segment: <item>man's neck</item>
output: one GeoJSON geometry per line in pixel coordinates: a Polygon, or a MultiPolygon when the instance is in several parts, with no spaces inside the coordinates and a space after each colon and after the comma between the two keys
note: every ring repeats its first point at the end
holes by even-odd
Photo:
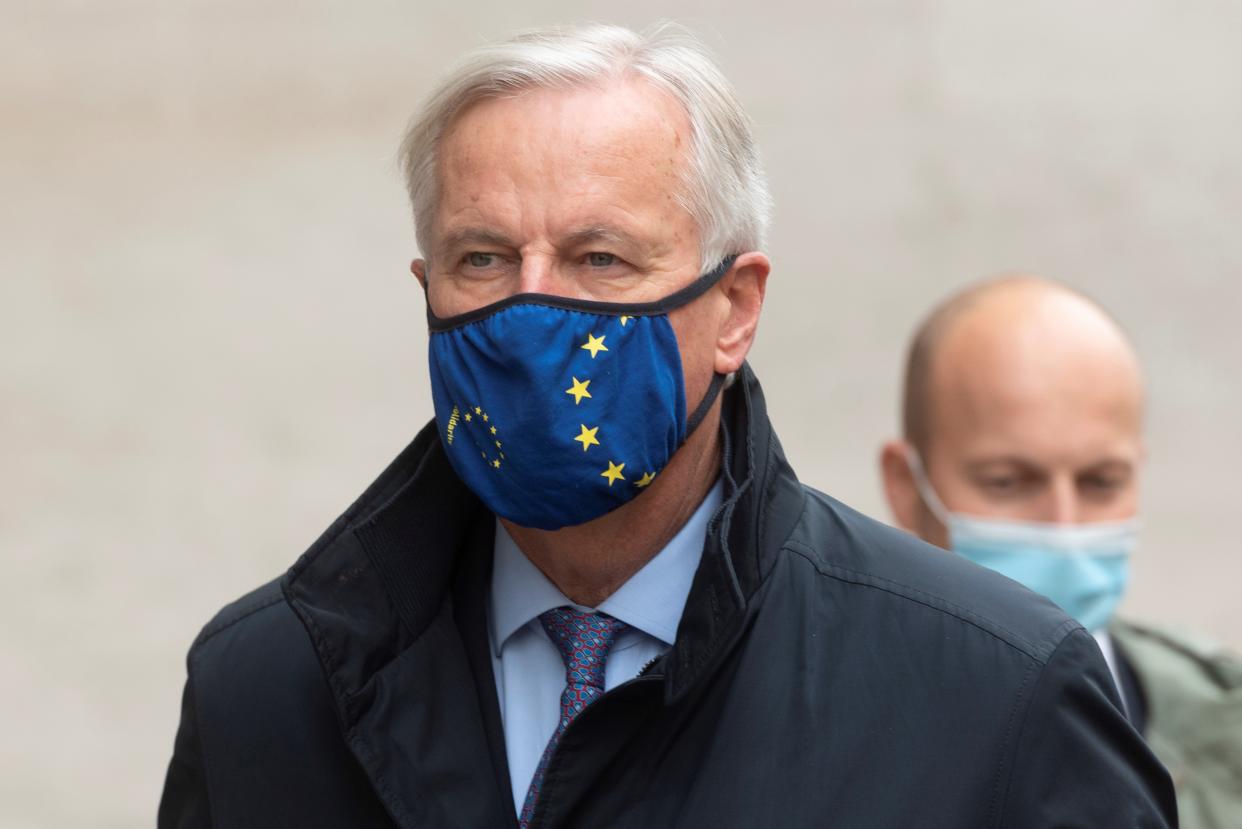
{"type": "Polygon", "coordinates": [[[507,532],[528,559],[570,600],[583,607],[597,607],[659,553],[694,514],[716,480],[720,469],[719,403],[643,494],[621,507],[590,522],[553,531],[532,529],[501,519],[507,532]]]}

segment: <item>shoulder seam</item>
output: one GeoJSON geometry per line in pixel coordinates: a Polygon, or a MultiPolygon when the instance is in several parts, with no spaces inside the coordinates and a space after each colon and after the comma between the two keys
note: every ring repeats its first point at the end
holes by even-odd
{"type": "MultiPolygon", "coordinates": [[[[1017,750],[1020,746],[1027,727],[1030,710],[1040,686],[1048,672],[1048,666],[1056,655],[1078,630],[1071,630],[1063,636],[1052,650],[1046,662],[1042,665],[1031,691],[1021,723],[1017,731],[1014,746],[1014,754],[1004,786],[1003,795],[998,789],[994,790],[993,806],[997,826],[1003,826],[1006,814],[1006,806],[1014,772],[1016,771],[1018,756],[1017,750]],[[1000,795],[1000,800],[996,800],[996,795],[1000,795]]],[[[1089,636],[1083,628],[1081,634],[1089,636]]],[[[1013,712],[1017,713],[1017,700],[1013,712]]],[[[1025,690],[1025,680],[1022,688],[1025,690]]],[[[1007,727],[1007,736],[1010,729],[1007,727]]]]}
{"type": "Polygon", "coordinates": [[[1064,640],[1068,633],[1079,625],[1074,620],[1068,619],[1052,632],[1056,642],[1050,645],[1045,656],[1039,655],[1040,648],[1022,636],[989,619],[944,599],[917,589],[873,574],[856,571],[819,561],[813,552],[796,541],[788,541],[784,548],[808,561],[820,575],[827,577],[884,591],[954,617],[977,628],[1041,664],[1045,664],[1064,640]],[[998,630],[1011,638],[999,635],[998,630]]]}
{"type": "MultiPolygon", "coordinates": [[[[1004,805],[1007,799],[1016,761],[1016,756],[1007,762],[1008,774],[1003,774],[1005,766],[998,767],[992,790],[992,795],[989,810],[989,824],[999,826],[1004,816],[1004,805]]],[[[1032,673],[1037,668],[1037,663],[1031,663],[1027,668],[1016,693],[1001,742],[1002,755],[1007,751],[1013,734],[1020,707],[1031,679],[1032,673]]],[[[1019,740],[1026,721],[1024,714],[1017,730],[1019,740]]],[[[1043,676],[1042,665],[1035,683],[1036,688],[1043,676]]],[[[1028,698],[1026,709],[1029,713],[1030,703],[1028,698]]]]}
{"type": "MultiPolygon", "coordinates": [[[[1048,656],[1048,660],[1041,666],[1040,675],[1036,676],[1035,684],[1031,688],[1031,695],[1026,704],[1026,711],[1022,716],[1022,724],[1017,731],[1017,739],[1013,745],[1013,758],[1010,764],[1010,771],[1005,783],[1005,791],[998,803],[995,798],[995,794],[1000,794],[999,789],[994,793],[994,801],[997,828],[1004,824],[1006,804],[1009,800],[1010,786],[1013,781],[1013,774],[1016,770],[1018,756],[1017,749],[1022,745],[1022,736],[1026,734],[1027,719],[1031,714],[1031,706],[1035,700],[1035,696],[1040,689],[1040,685],[1048,674],[1048,666],[1071,637],[1080,630],[1071,630],[1058,641],[1057,645],[1048,656]]],[[[1080,631],[1085,636],[1090,636],[1085,628],[1080,631]]],[[[1015,701],[1015,714],[1017,711],[1017,705],[1015,701]]]]}
{"type": "Polygon", "coordinates": [[[194,642],[191,648],[192,652],[218,634],[251,616],[267,608],[284,601],[283,593],[277,592],[274,596],[270,596],[241,608],[226,618],[217,618],[204,627],[194,642]]]}

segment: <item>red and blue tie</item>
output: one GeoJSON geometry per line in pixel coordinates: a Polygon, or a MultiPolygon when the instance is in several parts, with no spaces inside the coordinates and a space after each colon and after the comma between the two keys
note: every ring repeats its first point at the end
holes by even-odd
{"type": "Polygon", "coordinates": [[[605,662],[617,636],[626,625],[606,614],[582,612],[570,607],[559,607],[541,614],[539,618],[549,637],[561,653],[566,669],[566,686],[561,696],[561,713],[556,728],[543,753],[535,771],[523,805],[519,821],[521,829],[528,827],[548,763],[562,735],[572,720],[589,705],[604,694],[604,674],[605,662]]]}

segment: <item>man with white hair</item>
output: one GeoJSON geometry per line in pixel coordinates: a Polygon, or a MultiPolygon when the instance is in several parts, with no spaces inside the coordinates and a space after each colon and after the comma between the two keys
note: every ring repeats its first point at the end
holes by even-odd
{"type": "Polygon", "coordinates": [[[924,550],[923,545],[801,485],[785,460],[746,357],[755,335],[770,265],[762,251],[769,199],[747,120],[728,83],[695,40],[667,25],[642,36],[610,25],[535,33],[475,51],[444,80],[411,124],[403,150],[421,255],[410,267],[426,295],[434,421],[284,576],[224,609],[192,645],[181,724],[159,814],[162,826],[523,826],[1159,827],[1173,824],[1169,779],[1125,719],[1093,639],[1049,603],[980,568],[924,550]]]}

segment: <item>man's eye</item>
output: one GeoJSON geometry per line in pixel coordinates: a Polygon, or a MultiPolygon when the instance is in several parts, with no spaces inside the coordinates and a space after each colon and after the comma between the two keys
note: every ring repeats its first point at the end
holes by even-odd
{"type": "Polygon", "coordinates": [[[478,252],[469,252],[466,257],[466,262],[472,267],[484,268],[493,265],[496,258],[494,254],[478,252]]]}
{"type": "Polygon", "coordinates": [[[982,484],[985,489],[991,492],[999,494],[1004,494],[1012,492],[1016,490],[1018,485],[1017,479],[1013,477],[991,477],[983,479],[982,484]]]}
{"type": "Polygon", "coordinates": [[[617,262],[617,257],[613,254],[601,252],[593,252],[587,255],[588,264],[594,267],[601,268],[610,266],[617,262]]]}
{"type": "Polygon", "coordinates": [[[1098,493],[1110,493],[1120,489],[1123,484],[1123,479],[1105,476],[1088,476],[1080,481],[1080,485],[1085,489],[1098,493]]]}

